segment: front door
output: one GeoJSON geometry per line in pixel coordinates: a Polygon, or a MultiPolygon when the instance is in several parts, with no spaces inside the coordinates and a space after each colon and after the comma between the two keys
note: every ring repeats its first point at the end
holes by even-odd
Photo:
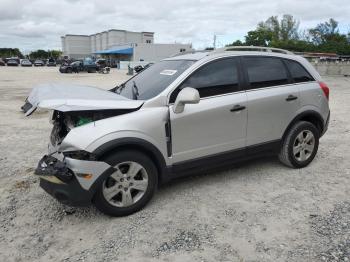
{"type": "Polygon", "coordinates": [[[244,149],[245,147],[247,116],[247,98],[246,93],[240,89],[239,59],[233,58],[226,58],[207,63],[198,69],[177,88],[171,96],[170,103],[174,102],[179,91],[185,87],[189,87],[196,88],[199,92],[201,98],[199,104],[186,104],[183,112],[178,114],[173,113],[173,105],[170,106],[170,114],[172,137],[172,155],[173,163],[197,159],[205,156],[209,156],[237,149],[244,149]]]}

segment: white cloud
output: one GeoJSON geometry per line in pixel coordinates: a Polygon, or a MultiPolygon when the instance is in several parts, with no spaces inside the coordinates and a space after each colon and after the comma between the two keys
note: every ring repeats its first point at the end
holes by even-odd
{"type": "Polygon", "coordinates": [[[350,6],[347,0],[296,0],[292,1],[288,0],[273,1],[269,0],[262,1],[250,0],[224,0],[218,1],[200,0],[196,1],[182,0],[171,1],[157,0],[140,1],[92,0],[34,0],[30,1],[20,0],[0,0],[0,47],[18,47],[24,49],[49,48],[60,48],[60,36],[66,34],[91,34],[113,28],[140,31],[153,31],[157,42],[192,42],[194,46],[199,48],[211,45],[214,33],[220,35],[218,40],[225,42],[242,38],[248,30],[252,30],[258,22],[263,20],[272,15],[292,14],[301,21],[301,28],[313,26],[332,17],[341,23],[342,28],[349,28],[350,22],[350,6]]]}

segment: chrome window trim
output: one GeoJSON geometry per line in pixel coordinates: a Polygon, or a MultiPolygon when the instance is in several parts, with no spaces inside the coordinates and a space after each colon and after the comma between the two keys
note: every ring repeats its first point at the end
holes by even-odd
{"type": "MultiPolygon", "coordinates": [[[[259,89],[264,89],[280,87],[285,86],[296,85],[301,84],[318,82],[317,77],[314,76],[299,60],[294,57],[282,57],[278,55],[278,53],[268,53],[263,55],[253,54],[239,54],[227,53],[223,53],[219,55],[214,57],[202,58],[204,59],[208,59],[203,62],[188,69],[192,70],[187,73],[185,72],[176,79],[175,78],[174,82],[181,78],[181,79],[177,85],[173,87],[169,87],[173,84],[171,84],[163,91],[168,93],[166,93],[166,107],[175,104],[170,102],[170,97],[173,91],[179,87],[185,79],[191,75],[195,71],[201,67],[211,62],[224,58],[232,58],[236,57],[238,58],[242,58],[246,56],[252,56],[261,57],[259,56],[277,58],[282,60],[284,59],[293,61],[303,66],[303,67],[314,79],[313,81],[309,81],[296,83],[290,83],[283,85],[271,86],[260,88],[249,89],[246,87],[242,90],[234,92],[235,93],[242,91],[255,91],[259,89]]],[[[234,93],[223,94],[214,96],[206,97],[206,98],[210,98],[218,96],[227,95],[231,95],[234,93]]],[[[196,61],[200,62],[201,60],[196,61]]]]}
{"type": "Polygon", "coordinates": [[[271,89],[280,87],[289,86],[295,85],[299,85],[307,83],[317,83],[317,81],[305,81],[307,82],[291,83],[283,85],[277,85],[264,87],[260,88],[248,89],[244,90],[247,92],[260,90],[271,89]]]}
{"type": "MultiPolygon", "coordinates": [[[[215,98],[219,97],[232,95],[240,93],[244,93],[247,91],[243,90],[238,90],[240,91],[237,91],[229,93],[221,94],[213,96],[211,96],[200,98],[200,100],[203,100],[215,98]]],[[[170,106],[174,104],[175,103],[169,103],[168,106],[170,106]]]]}

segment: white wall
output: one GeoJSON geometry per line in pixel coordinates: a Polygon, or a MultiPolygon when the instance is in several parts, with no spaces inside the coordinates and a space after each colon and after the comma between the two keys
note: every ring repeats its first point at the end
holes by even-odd
{"type": "Polygon", "coordinates": [[[91,54],[91,49],[90,38],[89,36],[79,35],[66,35],[64,38],[64,46],[62,46],[66,49],[64,51],[64,55],[68,55],[70,57],[74,58],[78,58],[78,56],[82,57],[87,56],[91,54]]]}
{"type": "Polygon", "coordinates": [[[96,35],[96,50],[102,50],[102,43],[101,34],[99,33],[97,34],[96,35]]]}
{"type": "Polygon", "coordinates": [[[102,32],[101,39],[101,46],[102,50],[104,50],[108,48],[108,32],[102,32]]]}
{"type": "Polygon", "coordinates": [[[125,32],[120,30],[110,30],[108,33],[108,49],[112,48],[113,46],[118,45],[124,43],[126,43],[125,38],[125,32]]]}
{"type": "Polygon", "coordinates": [[[95,52],[96,50],[96,35],[92,35],[91,34],[90,39],[91,52],[95,52]]]}
{"type": "Polygon", "coordinates": [[[62,51],[64,56],[68,55],[67,54],[67,48],[65,44],[65,37],[62,36],[61,39],[62,51]]]}
{"type": "Polygon", "coordinates": [[[152,43],[154,43],[154,35],[153,33],[143,32],[142,35],[142,40],[141,42],[143,43],[147,43],[147,39],[148,40],[152,43]]]}
{"type": "Polygon", "coordinates": [[[134,51],[134,61],[139,61],[142,59],[145,61],[158,61],[163,59],[174,55],[180,53],[181,48],[186,50],[184,51],[188,51],[193,50],[190,44],[152,44],[138,43],[140,44],[135,44],[134,51]]]}
{"type": "Polygon", "coordinates": [[[125,34],[125,43],[142,43],[142,33],[132,32],[126,31],[125,34]]]}

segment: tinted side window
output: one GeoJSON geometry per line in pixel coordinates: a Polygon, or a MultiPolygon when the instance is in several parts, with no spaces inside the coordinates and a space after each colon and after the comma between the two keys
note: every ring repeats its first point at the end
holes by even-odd
{"type": "Polygon", "coordinates": [[[289,60],[285,60],[287,66],[289,70],[294,81],[294,82],[298,83],[303,82],[314,81],[313,77],[309,74],[303,66],[298,63],[299,62],[289,60]]]}
{"type": "Polygon", "coordinates": [[[234,58],[229,58],[211,62],[203,66],[196,71],[179,86],[172,94],[170,98],[170,102],[173,103],[176,99],[177,95],[182,88],[189,87],[196,88],[199,92],[201,98],[206,97],[228,93],[234,92],[239,90],[238,69],[237,63],[238,59],[234,58]]]}
{"type": "Polygon", "coordinates": [[[288,76],[284,65],[281,60],[282,59],[277,58],[263,57],[245,57],[244,60],[245,67],[247,71],[251,89],[267,87],[272,86],[283,85],[289,83],[288,76]]]}

